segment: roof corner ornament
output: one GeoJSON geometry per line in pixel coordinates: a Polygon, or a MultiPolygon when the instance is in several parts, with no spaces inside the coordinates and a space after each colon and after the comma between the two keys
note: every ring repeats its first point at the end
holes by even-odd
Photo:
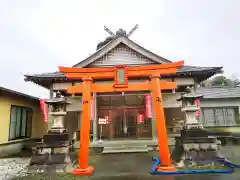
{"type": "Polygon", "coordinates": [[[120,28],[118,31],[117,30],[115,34],[108,28],[105,26],[104,25],[104,30],[109,33],[112,38],[115,38],[117,36],[124,36],[129,37],[137,30],[138,26],[138,24],[136,24],[127,34],[126,31],[120,28]]]}

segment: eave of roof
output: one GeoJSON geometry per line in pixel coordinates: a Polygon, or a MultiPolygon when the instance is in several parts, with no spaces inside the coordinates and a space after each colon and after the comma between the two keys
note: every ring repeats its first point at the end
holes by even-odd
{"type": "Polygon", "coordinates": [[[201,88],[197,88],[196,91],[197,94],[201,94],[205,95],[202,97],[205,99],[218,99],[222,98],[220,99],[227,98],[240,98],[240,87],[232,88],[225,88],[227,87],[221,88],[207,88],[199,87],[201,88]]]}
{"type": "MultiPolygon", "coordinates": [[[[177,75],[190,74],[201,74],[205,72],[220,73],[222,72],[222,67],[206,67],[188,66],[184,66],[180,68],[179,68],[177,72],[177,75]]],[[[56,78],[56,79],[60,78],[65,78],[65,77],[64,73],[58,72],[53,72],[51,73],[34,74],[32,75],[25,75],[26,78],[24,79],[27,81],[31,81],[31,79],[51,79],[56,78]]]]}
{"type": "Polygon", "coordinates": [[[16,95],[27,98],[39,101],[40,99],[36,97],[26,94],[16,91],[6,88],[2,87],[0,87],[0,91],[2,91],[16,95]]]}

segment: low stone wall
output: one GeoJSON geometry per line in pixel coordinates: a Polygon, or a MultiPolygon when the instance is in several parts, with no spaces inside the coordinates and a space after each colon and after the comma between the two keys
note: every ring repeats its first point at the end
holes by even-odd
{"type": "Polygon", "coordinates": [[[19,143],[15,143],[5,144],[0,146],[0,158],[9,156],[20,153],[24,146],[24,143],[22,142],[17,142],[19,143]]]}
{"type": "Polygon", "coordinates": [[[14,142],[7,143],[3,144],[0,145],[0,158],[6,157],[14,155],[19,154],[25,149],[32,149],[33,145],[34,147],[36,143],[37,140],[38,142],[38,139],[28,139],[26,140],[25,138],[25,140],[14,142]]]}

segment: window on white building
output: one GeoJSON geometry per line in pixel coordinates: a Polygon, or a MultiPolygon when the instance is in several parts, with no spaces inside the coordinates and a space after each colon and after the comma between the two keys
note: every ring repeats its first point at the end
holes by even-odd
{"type": "Polygon", "coordinates": [[[238,107],[219,107],[215,108],[202,108],[202,112],[203,118],[202,117],[203,122],[202,122],[204,126],[232,126],[237,124],[238,118],[238,107]]]}

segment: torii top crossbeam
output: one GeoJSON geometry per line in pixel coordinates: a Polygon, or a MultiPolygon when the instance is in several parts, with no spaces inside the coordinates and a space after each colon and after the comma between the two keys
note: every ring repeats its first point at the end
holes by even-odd
{"type": "MultiPolygon", "coordinates": [[[[138,91],[142,90],[143,91],[150,90],[150,85],[148,82],[139,84],[128,84],[128,78],[145,77],[150,77],[155,74],[161,75],[165,75],[174,74],[177,72],[177,68],[183,66],[184,61],[181,61],[173,63],[156,65],[150,66],[128,67],[124,65],[108,68],[79,68],[63,67],[59,67],[60,72],[65,73],[66,77],[70,79],[81,80],[91,78],[92,80],[109,79],[114,79],[115,81],[113,85],[107,85],[91,84],[91,92],[102,92],[100,93],[109,92],[119,92],[138,91]]],[[[176,83],[174,82],[161,81],[161,90],[169,90],[176,89],[176,83]]],[[[83,85],[76,85],[78,86],[73,86],[67,89],[67,93],[74,94],[78,94],[83,92],[83,85]]]]}
{"type": "Polygon", "coordinates": [[[114,73],[116,69],[127,68],[127,76],[130,77],[144,77],[151,76],[153,72],[154,73],[159,73],[159,75],[165,75],[174,74],[177,72],[177,68],[181,67],[184,65],[184,61],[179,61],[179,62],[164,64],[148,66],[130,67],[125,66],[125,65],[108,68],[83,68],[63,67],[59,66],[59,71],[65,73],[66,77],[70,79],[77,79],[88,78],[90,77],[94,79],[103,79],[114,78],[115,74],[114,73]]]}

